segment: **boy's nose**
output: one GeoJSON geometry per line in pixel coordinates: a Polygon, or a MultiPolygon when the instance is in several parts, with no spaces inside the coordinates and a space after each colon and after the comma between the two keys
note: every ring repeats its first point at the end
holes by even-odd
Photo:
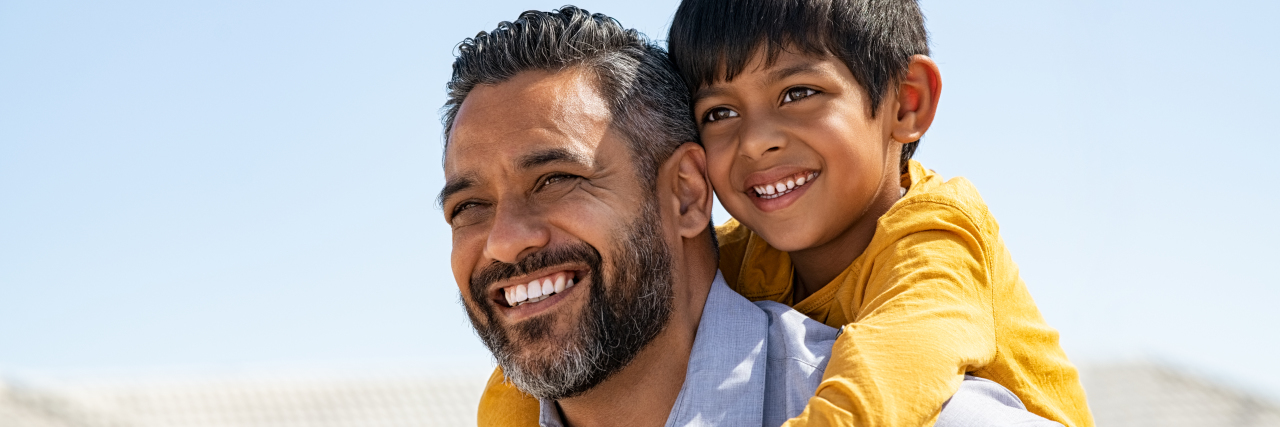
{"type": "Polygon", "coordinates": [[[786,136],[771,120],[764,118],[744,122],[739,129],[739,154],[752,159],[759,159],[767,153],[782,150],[787,144],[786,136]]]}

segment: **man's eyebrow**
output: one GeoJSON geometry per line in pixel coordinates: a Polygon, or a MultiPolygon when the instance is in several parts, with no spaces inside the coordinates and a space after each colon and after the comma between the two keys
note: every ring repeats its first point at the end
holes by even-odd
{"type": "Polygon", "coordinates": [[[529,169],[553,163],[570,163],[582,166],[588,166],[592,164],[589,158],[581,154],[562,148],[550,148],[552,149],[539,150],[521,157],[517,163],[520,169],[529,169]]]}
{"type": "Polygon", "coordinates": [[[454,194],[465,190],[475,185],[476,185],[476,180],[469,175],[465,175],[457,179],[450,181],[448,181],[436,198],[437,208],[443,208],[444,202],[454,194]]]}
{"type": "MultiPolygon", "coordinates": [[[[592,164],[591,160],[582,154],[561,148],[553,148],[533,152],[520,157],[517,162],[517,166],[521,169],[529,169],[553,163],[567,163],[587,167],[592,164]]],[[[436,198],[437,207],[442,208],[446,200],[453,195],[477,185],[478,180],[471,174],[464,174],[463,176],[447,182],[436,198]]]]}

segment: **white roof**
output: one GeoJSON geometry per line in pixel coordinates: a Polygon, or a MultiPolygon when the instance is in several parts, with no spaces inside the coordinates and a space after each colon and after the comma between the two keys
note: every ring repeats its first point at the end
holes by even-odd
{"type": "Polygon", "coordinates": [[[404,427],[475,425],[476,409],[485,378],[462,378],[418,377],[414,378],[256,379],[194,380],[167,382],[126,382],[32,387],[11,386],[0,388],[0,427],[86,427],[109,426],[152,427],[404,427]]]}
{"type": "Polygon", "coordinates": [[[1280,426],[1280,404],[1204,376],[1192,374],[1187,370],[1149,362],[1118,363],[1083,365],[1081,375],[1097,425],[1101,427],[1114,426],[1206,427],[1225,426],[1251,427],[1258,426],[1280,426]]]}
{"type": "MultiPolygon", "coordinates": [[[[193,380],[108,381],[31,385],[0,383],[0,427],[343,427],[456,426],[475,425],[475,413],[485,377],[473,374],[451,378],[422,376],[341,377],[302,379],[251,377],[193,380]]],[[[1280,404],[1172,367],[1146,362],[1085,365],[1080,371],[1098,426],[1212,427],[1217,426],[1280,426],[1280,404]]]]}

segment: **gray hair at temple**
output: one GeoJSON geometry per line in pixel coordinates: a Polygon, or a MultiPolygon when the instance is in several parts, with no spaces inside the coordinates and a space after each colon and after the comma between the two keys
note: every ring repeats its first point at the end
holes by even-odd
{"type": "Polygon", "coordinates": [[[636,30],[623,28],[617,20],[572,6],[566,6],[550,12],[525,11],[514,22],[501,22],[493,31],[480,33],[460,43],[448,88],[448,100],[445,105],[444,129],[446,149],[458,110],[470,92],[478,85],[503,83],[523,71],[537,70],[555,72],[577,67],[590,73],[610,108],[612,127],[626,138],[638,166],[638,179],[650,186],[656,185],[657,168],[684,142],[699,142],[697,130],[691,115],[689,91],[662,48],[657,46],[636,30]]]}

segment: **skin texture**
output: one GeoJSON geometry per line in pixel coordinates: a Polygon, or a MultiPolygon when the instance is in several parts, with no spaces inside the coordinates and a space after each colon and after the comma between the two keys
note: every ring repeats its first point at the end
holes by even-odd
{"type": "MultiPolygon", "coordinates": [[[[531,339],[519,334],[513,343],[524,358],[556,357],[557,346],[569,340],[576,319],[584,311],[589,287],[606,285],[589,281],[583,265],[553,266],[493,285],[491,298],[472,298],[469,281],[493,261],[512,263],[543,250],[581,243],[597,248],[606,264],[617,255],[611,253],[614,234],[636,218],[649,187],[638,181],[627,142],[610,125],[609,110],[587,75],[573,69],[552,73],[528,70],[501,84],[477,87],[461,106],[445,154],[446,188],[442,196],[444,216],[453,229],[452,269],[465,306],[472,314],[481,308],[475,304],[489,304],[496,315],[490,320],[505,328],[535,319],[546,323],[547,333],[531,339]],[[560,271],[574,271],[583,281],[560,295],[535,304],[509,308],[498,302],[499,288],[560,271]]],[[[695,143],[685,143],[659,167],[656,197],[663,238],[671,250],[674,298],[671,318],[665,329],[635,356],[631,363],[582,395],[558,401],[564,419],[572,425],[663,425],[682,384],[694,336],[717,263],[710,241],[711,188],[706,176],[704,151],[695,143]]]]}
{"type": "Polygon", "coordinates": [[[774,247],[790,254],[798,283],[793,301],[800,301],[829,283],[867,247],[876,229],[876,222],[900,197],[899,161],[902,144],[918,140],[932,123],[941,88],[940,74],[934,61],[920,54],[912,58],[908,71],[879,106],[871,105],[866,91],[843,63],[833,56],[801,55],[784,50],[770,65],[759,51],[733,81],[719,81],[696,91],[694,111],[707,152],[710,177],[718,198],[728,212],[774,247]],[[790,175],[815,173],[817,177],[791,193],[770,201],[758,197],[754,185],[790,175]]]}

